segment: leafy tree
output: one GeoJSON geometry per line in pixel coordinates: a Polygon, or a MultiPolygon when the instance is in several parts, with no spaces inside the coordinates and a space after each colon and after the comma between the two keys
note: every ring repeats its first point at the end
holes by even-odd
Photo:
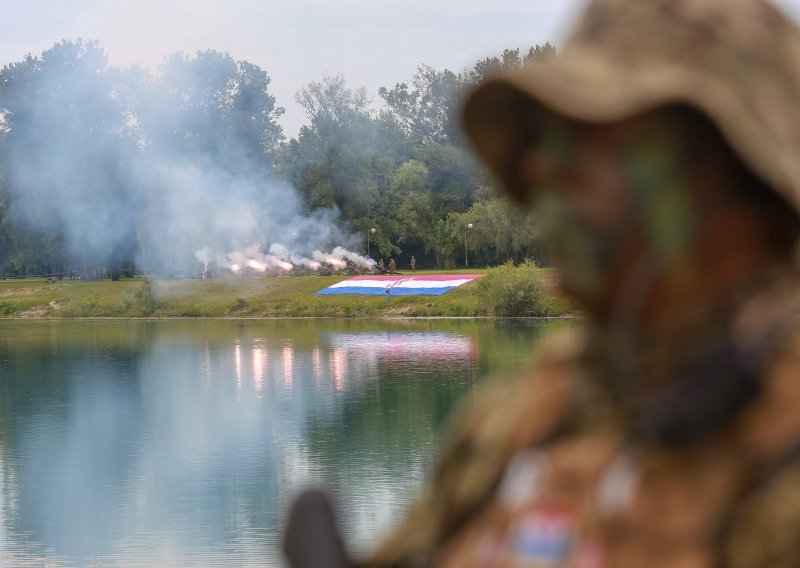
{"type": "MultiPolygon", "coordinates": [[[[0,74],[0,105],[6,115],[10,188],[23,199],[16,199],[15,212],[17,220],[54,235],[63,234],[65,247],[89,278],[96,267],[113,261],[114,252],[124,249],[124,241],[132,232],[132,217],[121,212],[135,211],[135,193],[126,182],[127,176],[116,156],[133,149],[118,134],[126,128],[123,109],[107,68],[106,56],[95,42],[72,42],[62,41],[38,57],[28,56],[24,61],[6,66],[0,74]]],[[[40,244],[36,247],[43,258],[51,254],[50,247],[40,244]]],[[[57,246],[60,239],[44,235],[44,242],[57,246]]],[[[63,258],[66,250],[51,253],[63,258]]],[[[37,241],[30,235],[24,242],[37,241]]]]}
{"type": "Polygon", "coordinates": [[[506,49],[500,57],[489,57],[476,62],[472,68],[457,74],[447,69],[437,70],[427,65],[420,65],[409,83],[401,82],[391,88],[381,87],[378,93],[387,106],[389,116],[404,132],[419,144],[444,143],[463,145],[459,121],[458,112],[465,90],[475,85],[492,73],[500,70],[515,69],[542,61],[555,56],[557,50],[549,43],[530,47],[524,55],[520,55],[520,49],[506,49]]]}
{"type": "Polygon", "coordinates": [[[415,148],[415,157],[427,167],[429,185],[435,210],[438,217],[443,217],[450,211],[462,212],[469,208],[474,199],[475,193],[485,179],[485,174],[471,153],[464,148],[451,144],[445,144],[433,143],[415,148]]]}
{"type": "Polygon", "coordinates": [[[321,81],[311,83],[298,91],[297,100],[305,108],[309,124],[301,128],[300,134],[283,148],[276,168],[298,187],[308,208],[331,207],[338,209],[356,231],[363,234],[373,226],[381,228],[371,241],[379,255],[389,256],[398,253],[397,240],[398,225],[395,213],[400,202],[394,190],[394,172],[402,152],[392,143],[403,137],[384,119],[371,113],[365,89],[349,89],[342,75],[325,75],[321,81]]]}
{"type": "Polygon", "coordinates": [[[335,75],[324,75],[321,81],[310,83],[299,90],[296,96],[297,102],[303,107],[310,122],[310,129],[317,134],[322,141],[334,136],[341,135],[347,131],[370,122],[369,102],[365,88],[349,89],[342,74],[335,75]]]}
{"type": "Polygon", "coordinates": [[[263,175],[270,173],[278,146],[283,139],[282,129],[276,120],[285,112],[275,105],[275,100],[268,90],[270,79],[268,74],[252,63],[234,60],[229,54],[210,50],[197,53],[193,58],[179,52],[167,58],[161,69],[161,76],[145,88],[142,103],[138,105],[139,119],[153,151],[175,154],[177,158],[196,160],[209,160],[217,166],[237,171],[244,164],[263,175]]]}
{"type": "Polygon", "coordinates": [[[456,266],[456,257],[463,242],[461,238],[460,231],[462,230],[458,214],[450,213],[446,219],[439,219],[436,224],[436,234],[435,238],[436,256],[436,266],[444,268],[452,268],[456,266]]]}
{"type": "Polygon", "coordinates": [[[431,196],[429,192],[416,191],[405,195],[398,209],[399,242],[406,248],[421,250],[426,254],[436,253],[436,236],[435,229],[437,220],[435,216],[431,201],[431,196]]]}
{"type": "MultiPolygon", "coordinates": [[[[0,277],[8,274],[11,270],[11,260],[14,249],[14,233],[11,223],[9,211],[9,207],[11,195],[9,191],[7,169],[6,164],[3,158],[7,155],[5,144],[6,129],[0,127],[0,277]]],[[[1,119],[0,125],[5,123],[5,119],[1,119]]]]}
{"type": "Polygon", "coordinates": [[[487,57],[476,62],[473,67],[461,74],[460,79],[462,86],[473,86],[484,80],[490,75],[498,71],[518,69],[530,65],[545,61],[556,56],[556,48],[548,42],[547,43],[530,47],[528,51],[521,56],[520,49],[505,49],[500,57],[487,57]]]}
{"type": "MultiPolygon", "coordinates": [[[[87,278],[109,269],[113,276],[148,244],[148,235],[158,233],[157,220],[166,210],[158,199],[176,179],[172,172],[216,171],[212,179],[191,178],[179,187],[190,193],[196,183],[225,185],[231,180],[247,178],[247,198],[267,194],[262,183],[275,174],[298,187],[306,210],[335,209],[346,226],[363,236],[372,227],[379,229],[370,239],[374,256],[416,255],[419,265],[455,266],[463,263],[465,223],[475,225],[469,234],[470,260],[483,266],[530,258],[542,261],[534,217],[493,194],[488,176],[467,147],[459,129],[458,110],[464,91],[498,70],[519,68],[556,56],[551,44],[504,51],[500,56],[484,58],[461,72],[421,65],[410,80],[378,91],[383,107],[375,112],[365,89],[349,87],[342,75],[328,75],[299,89],[296,98],[306,111],[307,121],[296,138],[285,141],[277,120],[283,111],[269,92],[270,76],[257,66],[214,50],[169,56],[156,77],[138,68],[111,69],[96,42],[60,42],[39,56],[29,56],[0,70],[0,270],[49,272],[75,264],[87,278]],[[250,188],[259,188],[260,193],[251,197],[250,188]]],[[[190,219],[204,228],[209,220],[190,219]]]]}
{"type": "Polygon", "coordinates": [[[444,142],[458,138],[457,112],[460,99],[460,78],[450,70],[438,71],[426,65],[421,65],[411,80],[411,87],[406,83],[398,83],[391,90],[384,87],[379,88],[379,95],[390,109],[391,115],[398,125],[413,139],[419,143],[444,142]]]}

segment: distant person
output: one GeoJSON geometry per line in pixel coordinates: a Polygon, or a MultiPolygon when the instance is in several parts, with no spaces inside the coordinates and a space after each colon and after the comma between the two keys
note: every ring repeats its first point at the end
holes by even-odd
{"type": "Polygon", "coordinates": [[[383,272],[385,271],[385,267],[384,260],[385,259],[381,258],[378,263],[378,267],[381,272],[383,272]]]}
{"type": "Polygon", "coordinates": [[[415,273],[416,267],[416,260],[414,256],[412,256],[410,262],[412,274],[415,273]]]}
{"type": "Polygon", "coordinates": [[[389,268],[388,266],[389,272],[393,273],[396,272],[396,263],[394,259],[392,257],[389,262],[389,268]]]}

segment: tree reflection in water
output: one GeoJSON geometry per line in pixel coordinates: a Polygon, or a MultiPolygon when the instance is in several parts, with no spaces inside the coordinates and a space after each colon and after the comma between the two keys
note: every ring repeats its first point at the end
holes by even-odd
{"type": "Polygon", "coordinates": [[[368,548],[419,488],[429,468],[437,433],[453,404],[490,372],[521,365],[541,331],[539,324],[510,327],[495,322],[396,322],[81,321],[77,322],[0,322],[0,563],[192,565],[276,564],[285,507],[294,489],[309,482],[327,485],[338,500],[348,539],[360,549],[368,548]]]}

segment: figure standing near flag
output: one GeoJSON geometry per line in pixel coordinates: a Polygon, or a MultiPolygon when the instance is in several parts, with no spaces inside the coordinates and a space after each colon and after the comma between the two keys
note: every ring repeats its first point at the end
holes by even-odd
{"type": "Polygon", "coordinates": [[[414,256],[412,254],[411,258],[410,263],[412,274],[415,274],[416,270],[416,260],[414,256]]]}

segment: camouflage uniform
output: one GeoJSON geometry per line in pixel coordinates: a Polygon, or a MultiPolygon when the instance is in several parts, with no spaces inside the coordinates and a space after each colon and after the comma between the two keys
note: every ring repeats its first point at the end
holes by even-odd
{"type": "MultiPolygon", "coordinates": [[[[800,455],[795,449],[768,466],[756,465],[747,454],[750,439],[772,435],[770,421],[793,416],[800,401],[800,329],[785,326],[797,317],[787,305],[786,315],[769,324],[770,334],[779,330],[780,337],[773,336],[764,368],[764,392],[734,422],[702,443],[676,446],[656,443],[637,444],[609,401],[593,386],[598,379],[587,351],[588,334],[578,331],[550,338],[540,349],[539,358],[527,374],[488,384],[455,418],[429,489],[410,512],[403,526],[385,541],[368,566],[415,566],[492,567],[496,566],[641,567],[726,566],[740,568],[800,566],[800,549],[796,541],[800,523],[800,455]]],[[[780,301],[790,306],[797,293],[791,289],[780,301]]]]}
{"type": "MultiPolygon", "coordinates": [[[[707,306],[677,334],[635,338],[635,377],[665,377],[657,396],[641,400],[616,355],[613,334],[588,322],[545,341],[532,368],[522,376],[489,382],[457,412],[429,487],[402,524],[365,564],[371,566],[520,567],[727,567],[738,568],[800,566],[800,323],[795,261],[787,257],[785,265],[719,305],[707,306]]],[[[465,104],[465,128],[481,155],[514,198],[528,202],[531,189],[521,177],[518,164],[536,123],[539,143],[559,147],[558,128],[552,137],[542,125],[542,108],[565,118],[593,123],[610,123],[678,103],[691,106],[713,122],[741,161],[790,207],[800,210],[800,39],[794,27],[766,2],[755,0],[594,0],[560,57],[520,72],[502,73],[477,88],[465,104]]],[[[680,241],[680,221],[693,212],[692,200],[681,204],[672,186],[693,189],[689,180],[674,179],[655,188],[640,212],[664,243],[680,241]],[[646,212],[669,210],[665,219],[646,212]]],[[[620,157],[634,173],[661,151],[657,143],[620,157]]]]}

